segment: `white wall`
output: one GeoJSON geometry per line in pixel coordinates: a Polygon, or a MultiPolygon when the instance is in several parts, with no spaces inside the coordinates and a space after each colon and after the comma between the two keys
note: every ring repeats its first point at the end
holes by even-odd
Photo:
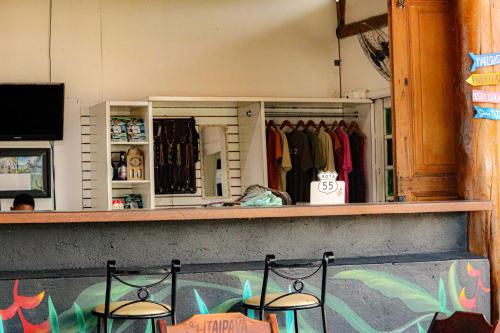
{"type": "MultiPolygon", "coordinates": [[[[50,48],[52,82],[66,82],[66,96],[80,106],[66,110],[65,142],[59,144],[66,147],[56,155],[56,184],[61,184],[57,195],[60,209],[73,209],[82,193],[73,180],[81,180],[81,170],[67,163],[76,159],[71,153],[82,149],[76,136],[80,136],[79,107],[85,108],[102,100],[139,99],[149,95],[329,97],[340,97],[338,68],[334,66],[334,59],[338,58],[337,40],[335,34],[336,21],[335,0],[68,0],[52,0],[52,17],[50,17],[50,0],[0,0],[0,80],[4,82],[49,82],[49,52],[50,48]]],[[[376,72],[362,51],[355,36],[341,41],[343,91],[364,88],[373,90],[389,87],[389,83],[376,72]]],[[[385,0],[348,0],[347,23],[385,12],[385,0]]]]}
{"type": "MultiPolygon", "coordinates": [[[[372,91],[390,90],[390,82],[383,78],[377,71],[364,53],[359,43],[357,35],[340,40],[340,44],[342,63],[341,71],[342,75],[342,94],[353,90],[366,89],[372,91]]],[[[348,0],[346,3],[346,24],[362,20],[373,16],[382,14],[387,12],[387,0],[348,0]]],[[[387,33],[387,28],[382,29],[387,33]]]]}
{"type": "MultiPolygon", "coordinates": [[[[50,16],[50,0],[0,0],[0,80],[4,82],[47,82],[52,72],[52,82],[66,82],[66,95],[84,108],[106,99],[138,99],[150,95],[233,96],[334,97],[339,95],[339,75],[334,63],[338,53],[335,32],[336,21],[335,2],[330,0],[107,0],[52,0],[52,16],[50,16]]],[[[81,169],[69,167],[67,162],[74,158],[73,154],[58,152],[56,148],[56,184],[64,184],[57,194],[60,209],[74,209],[73,196],[81,198],[81,188],[70,189],[75,179],[81,180],[81,169]]],[[[77,109],[67,110],[65,142],[60,144],[73,147],[75,152],[80,149],[79,141],[66,135],[80,133],[77,109]]],[[[50,202],[43,201],[37,206],[50,209],[50,202]]]]}
{"type": "MultiPolygon", "coordinates": [[[[169,0],[53,0],[52,33],[52,79],[67,83],[68,94],[81,100],[83,105],[93,104],[104,99],[135,99],[150,95],[234,96],[238,95],[251,96],[330,97],[338,95],[338,71],[333,62],[337,54],[335,31],[335,2],[330,0],[169,0]]],[[[0,5],[0,31],[7,32],[0,35],[0,64],[0,76],[3,81],[47,81],[48,74],[49,0],[1,0],[0,5]]]]}

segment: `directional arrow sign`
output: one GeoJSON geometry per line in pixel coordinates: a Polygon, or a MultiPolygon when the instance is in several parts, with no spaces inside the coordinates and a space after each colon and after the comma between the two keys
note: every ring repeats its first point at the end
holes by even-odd
{"type": "Polygon", "coordinates": [[[473,90],[472,94],[473,98],[473,102],[485,103],[489,103],[500,104],[500,92],[481,90],[473,90]]]}
{"type": "Polygon", "coordinates": [[[476,68],[499,65],[500,63],[500,53],[494,53],[478,55],[474,55],[473,53],[469,53],[470,56],[473,61],[471,72],[475,72],[476,68]]]}
{"type": "Polygon", "coordinates": [[[477,114],[473,117],[476,119],[483,119],[500,120],[500,109],[492,108],[484,108],[476,106],[474,108],[477,114]]]}
{"type": "Polygon", "coordinates": [[[474,74],[469,77],[466,81],[468,83],[473,86],[480,86],[495,85],[500,84],[500,73],[488,73],[484,74],[474,74]]]}

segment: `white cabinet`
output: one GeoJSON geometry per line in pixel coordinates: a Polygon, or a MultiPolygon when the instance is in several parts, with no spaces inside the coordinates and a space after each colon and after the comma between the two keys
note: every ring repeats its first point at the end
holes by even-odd
{"type": "Polygon", "coordinates": [[[141,195],[144,208],[150,209],[154,208],[153,157],[151,102],[105,102],[90,108],[90,161],[91,203],[92,209],[105,210],[112,209],[112,198],[122,197],[127,194],[141,195]],[[113,180],[112,161],[118,161],[120,152],[127,152],[131,147],[140,149],[144,154],[144,180],[113,180]],[[146,140],[139,142],[112,142],[111,137],[111,119],[116,117],[142,119],[145,126],[146,140]]]}
{"type": "Polygon", "coordinates": [[[113,197],[131,193],[142,194],[145,208],[162,208],[200,206],[214,200],[203,197],[201,163],[196,163],[197,193],[188,194],[154,195],[154,147],[152,128],[154,118],[181,118],[194,117],[197,127],[219,125],[227,127],[227,137],[229,176],[229,201],[238,198],[249,185],[256,184],[267,186],[267,174],[265,128],[265,119],[273,119],[278,122],[284,119],[324,120],[330,123],[334,118],[346,115],[345,120],[355,119],[351,116],[356,114],[358,123],[368,138],[366,162],[367,168],[368,200],[375,201],[376,167],[374,163],[377,149],[374,140],[374,109],[372,100],[295,98],[222,97],[177,97],[155,96],[139,102],[106,102],[90,108],[91,130],[90,152],[92,196],[91,203],[92,209],[111,209],[111,201],[113,197]],[[132,146],[138,146],[144,151],[146,163],[146,176],[144,181],[122,182],[112,180],[111,160],[112,154],[127,149],[132,146]],[[110,141],[110,119],[115,116],[139,117],[144,119],[148,141],[141,143],[115,143],[110,141]]]}

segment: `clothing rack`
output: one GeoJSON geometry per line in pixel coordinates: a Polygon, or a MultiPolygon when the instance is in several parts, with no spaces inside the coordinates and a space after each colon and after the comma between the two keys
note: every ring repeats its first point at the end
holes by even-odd
{"type": "Polygon", "coordinates": [[[343,118],[347,117],[354,118],[359,118],[359,114],[356,110],[356,112],[350,113],[330,113],[308,112],[266,112],[265,115],[267,117],[309,117],[332,118],[343,118]]]}

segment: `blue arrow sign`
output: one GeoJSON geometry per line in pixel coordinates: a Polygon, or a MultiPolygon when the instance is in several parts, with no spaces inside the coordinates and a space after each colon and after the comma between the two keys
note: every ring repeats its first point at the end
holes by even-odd
{"type": "Polygon", "coordinates": [[[496,120],[500,120],[500,109],[494,108],[484,108],[476,106],[474,106],[476,113],[474,117],[476,119],[485,119],[496,120]]]}
{"type": "Polygon", "coordinates": [[[476,55],[471,52],[469,54],[473,62],[471,70],[473,72],[475,72],[476,68],[491,66],[500,65],[500,53],[494,53],[488,54],[476,55]]]}

